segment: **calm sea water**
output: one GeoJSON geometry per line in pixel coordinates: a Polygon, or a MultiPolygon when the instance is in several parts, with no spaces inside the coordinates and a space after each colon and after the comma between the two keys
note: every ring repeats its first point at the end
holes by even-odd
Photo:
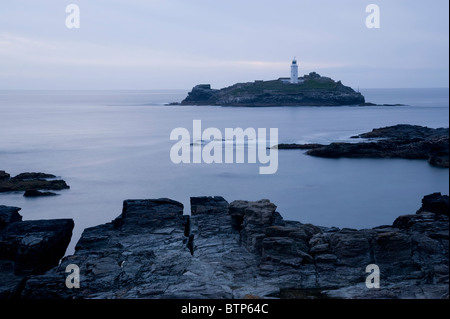
{"type": "Polygon", "coordinates": [[[300,150],[279,150],[279,169],[275,175],[258,175],[259,164],[173,164],[169,157],[170,149],[175,142],[169,139],[171,129],[183,126],[192,132],[192,120],[201,119],[203,128],[216,126],[223,132],[226,127],[278,128],[279,143],[329,143],[335,141],[349,141],[350,136],[370,131],[374,128],[398,124],[417,124],[436,128],[449,126],[449,89],[361,89],[367,101],[378,103],[401,103],[409,106],[391,107],[290,107],[250,108],[198,106],[163,106],[167,102],[181,101],[188,91],[0,91],[0,169],[13,175],[29,171],[53,173],[66,180],[72,189],[60,192],[61,196],[35,199],[24,198],[21,193],[0,193],[0,205],[20,206],[24,219],[73,218],[76,224],[72,242],[67,253],[71,253],[84,228],[108,222],[120,214],[123,200],[130,199],[167,197],[182,202],[188,214],[190,196],[220,195],[230,202],[237,199],[255,200],[267,198],[276,204],[284,218],[318,225],[359,228],[365,228],[392,223],[398,215],[416,212],[423,196],[433,192],[449,193],[449,170],[432,167],[426,161],[395,159],[326,159],[307,156],[300,150]]]}

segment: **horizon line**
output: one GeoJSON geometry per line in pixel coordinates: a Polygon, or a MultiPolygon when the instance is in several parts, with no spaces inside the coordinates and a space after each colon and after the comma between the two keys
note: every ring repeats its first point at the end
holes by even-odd
{"type": "MultiPolygon", "coordinates": [[[[192,87],[190,88],[130,88],[88,88],[30,88],[0,88],[0,91],[191,91],[192,87]]],[[[360,90],[371,89],[446,89],[450,89],[450,87],[437,87],[439,86],[427,87],[416,86],[412,87],[356,87],[360,90]]]]}

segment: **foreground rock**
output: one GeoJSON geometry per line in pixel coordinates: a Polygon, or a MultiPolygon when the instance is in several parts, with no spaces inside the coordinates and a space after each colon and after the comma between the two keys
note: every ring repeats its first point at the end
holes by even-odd
{"type": "Polygon", "coordinates": [[[282,144],[278,145],[278,149],[310,149],[306,154],[320,157],[335,158],[343,157],[352,158],[394,158],[417,159],[425,159],[433,166],[449,168],[449,128],[443,128],[434,129],[426,127],[414,125],[397,125],[378,129],[375,129],[371,132],[352,137],[356,138],[377,139],[374,141],[355,143],[331,143],[330,145],[310,144],[282,144]]]}
{"type": "Polygon", "coordinates": [[[41,220],[22,221],[22,217],[18,212],[21,208],[4,206],[0,206],[0,298],[6,298],[17,297],[23,288],[23,286],[29,275],[37,274],[41,274],[57,265],[63,256],[70,241],[74,224],[73,220],[69,219],[41,220]]]}
{"type": "Polygon", "coordinates": [[[43,190],[61,190],[70,188],[64,180],[58,180],[55,176],[51,174],[41,173],[22,173],[16,176],[11,178],[9,174],[4,171],[0,171],[0,192],[25,191],[32,191],[30,196],[40,196],[53,195],[50,193],[42,193],[40,194],[34,191],[43,190]]]}
{"type": "Polygon", "coordinates": [[[449,196],[447,195],[443,195],[440,193],[434,193],[423,197],[422,201],[422,205],[421,207],[417,212],[417,213],[426,212],[431,212],[437,214],[444,215],[448,215],[449,213],[449,196]]]}
{"type": "Polygon", "coordinates": [[[5,227],[14,222],[20,221],[22,220],[22,216],[17,212],[19,212],[21,208],[8,206],[0,205],[0,231],[2,231],[5,227]]]}
{"type": "MultiPolygon", "coordinates": [[[[128,200],[124,202],[122,214],[110,223],[86,229],[77,245],[75,254],[64,258],[61,264],[42,275],[29,277],[20,293],[23,298],[256,298],[448,298],[449,286],[449,252],[448,203],[446,211],[422,210],[416,214],[401,216],[390,225],[361,230],[328,228],[284,220],[269,200],[227,202],[221,197],[193,197],[191,201],[191,216],[183,215],[183,204],[169,199],[141,200],[128,200]],[[381,270],[380,289],[370,289],[365,286],[366,268],[370,264],[377,264],[381,270]],[[64,285],[68,274],[64,271],[69,264],[76,264],[80,270],[80,288],[69,289],[64,285]]],[[[424,204],[432,200],[434,207],[445,207],[445,197],[434,193],[424,204]]]]}
{"type": "Polygon", "coordinates": [[[282,79],[267,81],[259,81],[244,83],[239,83],[219,90],[211,88],[210,84],[202,84],[195,86],[185,99],[180,103],[183,105],[210,105],[233,106],[329,106],[352,105],[360,104],[365,102],[364,96],[349,87],[345,86],[339,81],[335,81],[330,78],[321,76],[312,71],[309,75],[299,78],[300,83],[296,84],[284,83],[282,79]]]}

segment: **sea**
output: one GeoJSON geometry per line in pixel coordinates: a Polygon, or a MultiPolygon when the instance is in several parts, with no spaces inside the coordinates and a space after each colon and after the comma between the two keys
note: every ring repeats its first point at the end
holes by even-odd
{"type": "Polygon", "coordinates": [[[174,128],[183,128],[192,133],[194,120],[201,120],[202,128],[216,128],[223,133],[226,128],[272,128],[278,128],[278,143],[309,143],[356,142],[349,137],[382,127],[399,124],[415,124],[434,128],[449,127],[449,88],[424,89],[359,89],[368,102],[379,104],[404,104],[399,106],[281,107],[235,107],[166,105],[171,102],[179,102],[187,95],[188,90],[41,91],[37,90],[0,90],[0,169],[14,175],[24,172],[43,172],[53,174],[63,179],[70,185],[70,189],[57,192],[57,197],[24,198],[22,192],[0,193],[0,205],[19,206],[24,220],[72,218],[75,222],[72,240],[66,253],[71,254],[84,229],[111,221],[121,214],[123,200],[131,199],[169,198],[183,203],[185,215],[190,213],[190,196],[222,196],[228,201],[270,199],[276,206],[283,218],[322,226],[359,229],[391,224],[401,214],[413,214],[420,207],[422,196],[436,192],[449,194],[449,169],[430,166],[426,160],[386,159],[327,159],[306,155],[304,150],[278,150],[278,170],[273,174],[259,174],[260,163],[174,163],[169,155],[176,141],[169,138],[174,128]]]}

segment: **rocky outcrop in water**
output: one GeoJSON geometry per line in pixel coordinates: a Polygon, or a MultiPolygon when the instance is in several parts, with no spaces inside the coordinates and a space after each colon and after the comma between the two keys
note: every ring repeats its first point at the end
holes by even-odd
{"type": "Polygon", "coordinates": [[[435,129],[416,125],[397,125],[376,129],[370,132],[361,134],[352,138],[357,138],[374,139],[370,141],[357,143],[331,143],[330,145],[310,144],[279,144],[278,149],[311,149],[306,154],[319,157],[334,158],[344,157],[349,158],[394,158],[417,159],[425,159],[433,166],[449,168],[449,128],[439,128],[435,129]]]}
{"type": "Polygon", "coordinates": [[[10,174],[9,174],[4,171],[0,170],[0,182],[2,181],[9,180],[10,178],[10,174]]]}
{"type": "Polygon", "coordinates": [[[64,180],[59,180],[55,175],[43,173],[37,173],[33,172],[29,173],[22,173],[18,175],[11,178],[9,174],[4,171],[0,171],[0,192],[26,191],[30,191],[27,196],[47,196],[53,194],[48,192],[44,193],[35,192],[41,190],[61,190],[70,188],[64,180]]]}
{"type": "Polygon", "coordinates": [[[358,105],[365,102],[364,96],[338,81],[337,82],[328,77],[323,77],[314,72],[301,78],[298,84],[285,83],[282,79],[267,81],[259,81],[244,83],[239,83],[219,90],[211,88],[210,84],[202,84],[195,86],[185,99],[180,103],[183,105],[210,105],[233,106],[329,106],[352,105],[358,105]]]}
{"type": "Polygon", "coordinates": [[[430,212],[441,215],[448,215],[449,213],[449,196],[447,195],[443,195],[440,193],[435,193],[428,195],[424,196],[422,200],[422,204],[421,208],[417,211],[417,213],[426,212],[430,212]]]}
{"type": "Polygon", "coordinates": [[[52,196],[56,196],[59,195],[53,192],[43,192],[36,190],[26,190],[23,196],[26,197],[41,197],[52,196]]]}
{"type": "Polygon", "coordinates": [[[23,286],[21,298],[249,298],[448,298],[449,286],[449,258],[448,197],[435,194],[425,199],[423,208],[416,214],[400,216],[391,224],[368,229],[328,228],[283,219],[269,200],[228,202],[221,197],[191,197],[191,216],[183,215],[183,204],[169,199],[139,200],[125,200],[121,215],[110,223],[86,229],[76,246],[75,254],[65,257],[60,265],[42,275],[30,277],[23,286]],[[66,268],[71,263],[80,268],[80,288],[69,289],[65,286],[66,268]],[[367,288],[365,282],[368,275],[365,267],[375,263],[381,271],[380,288],[367,288]]]}

